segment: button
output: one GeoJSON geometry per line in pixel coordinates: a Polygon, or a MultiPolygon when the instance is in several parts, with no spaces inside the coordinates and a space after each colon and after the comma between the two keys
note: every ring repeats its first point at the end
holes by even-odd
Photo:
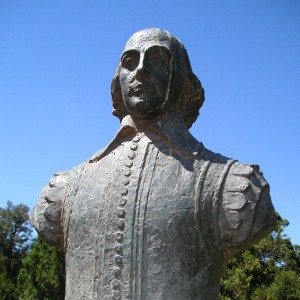
{"type": "Polygon", "coordinates": [[[136,150],[138,148],[138,144],[136,143],[132,143],[130,147],[132,151],[133,150],[136,150]]]}
{"type": "Polygon", "coordinates": [[[119,277],[120,276],[122,271],[121,268],[117,267],[114,267],[112,270],[113,273],[115,277],[119,277]]]}
{"type": "Polygon", "coordinates": [[[133,161],[128,159],[128,160],[125,161],[125,165],[130,168],[131,166],[132,168],[133,162],[133,161]]]}
{"type": "Polygon", "coordinates": [[[123,208],[119,208],[118,207],[117,212],[118,217],[124,217],[125,215],[125,210],[123,208]]]}
{"type": "Polygon", "coordinates": [[[116,239],[119,243],[120,242],[123,240],[123,233],[121,232],[117,232],[115,233],[116,239]]]}
{"type": "Polygon", "coordinates": [[[127,177],[131,175],[131,170],[130,169],[126,169],[124,172],[124,175],[127,177]]]}
{"type": "Polygon", "coordinates": [[[121,191],[121,195],[123,196],[127,195],[128,191],[128,189],[127,188],[123,188],[121,191]]]}
{"type": "Polygon", "coordinates": [[[121,295],[120,292],[116,291],[114,291],[113,294],[113,299],[116,300],[120,300],[121,299],[121,295]]]}
{"type": "Polygon", "coordinates": [[[118,253],[122,253],[122,244],[116,244],[115,247],[115,251],[118,253]]]}
{"type": "Polygon", "coordinates": [[[133,142],[138,142],[139,141],[141,137],[137,135],[137,137],[136,135],[133,139],[133,142]]]}
{"type": "Polygon", "coordinates": [[[118,203],[118,205],[123,206],[126,204],[127,200],[125,198],[121,198],[118,203]]]}
{"type": "Polygon", "coordinates": [[[125,178],[122,182],[122,184],[126,186],[127,185],[129,184],[130,180],[127,178],[125,178]]]}
{"type": "Polygon", "coordinates": [[[114,258],[116,264],[121,264],[122,263],[123,257],[119,255],[116,255],[114,258]]]}
{"type": "Polygon", "coordinates": [[[128,154],[128,158],[132,160],[133,158],[134,160],[135,155],[136,154],[132,151],[128,154]]]}
{"type": "Polygon", "coordinates": [[[120,285],[120,284],[119,280],[115,279],[112,281],[112,287],[113,289],[117,289],[120,285]]]}
{"type": "Polygon", "coordinates": [[[120,229],[124,229],[125,225],[125,223],[123,219],[118,219],[117,221],[117,225],[120,229]]]}

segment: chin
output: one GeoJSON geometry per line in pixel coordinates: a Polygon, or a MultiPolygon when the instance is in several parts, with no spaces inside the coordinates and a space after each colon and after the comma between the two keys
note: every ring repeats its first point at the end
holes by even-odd
{"type": "Polygon", "coordinates": [[[151,97],[144,95],[146,96],[141,96],[132,98],[127,101],[125,101],[125,103],[130,112],[135,112],[136,114],[147,115],[148,113],[149,117],[151,117],[155,114],[160,114],[158,113],[162,110],[163,104],[160,97],[151,97]]]}

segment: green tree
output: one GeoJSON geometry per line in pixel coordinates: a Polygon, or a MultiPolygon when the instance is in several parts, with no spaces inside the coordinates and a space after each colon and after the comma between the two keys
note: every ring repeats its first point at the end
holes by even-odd
{"type": "Polygon", "coordinates": [[[276,230],[264,239],[247,250],[232,258],[228,265],[227,270],[221,281],[221,285],[220,300],[236,299],[241,300],[255,299],[253,300],[271,300],[300,299],[300,271],[299,246],[293,246],[289,238],[283,232],[285,227],[288,226],[288,221],[281,218],[277,213],[278,226],[276,230]]]}
{"type": "Polygon", "coordinates": [[[20,270],[18,278],[18,289],[22,299],[31,300],[41,299],[44,300],[55,300],[64,299],[65,274],[64,269],[64,258],[63,253],[59,252],[53,247],[47,244],[39,238],[38,238],[31,251],[23,261],[23,268],[20,270]]]}
{"type": "Polygon", "coordinates": [[[32,243],[32,228],[28,221],[28,215],[29,209],[25,204],[13,205],[11,201],[8,201],[6,208],[0,208],[0,299],[18,299],[18,296],[16,286],[18,273],[22,265],[22,259],[27,255],[32,243]]]}

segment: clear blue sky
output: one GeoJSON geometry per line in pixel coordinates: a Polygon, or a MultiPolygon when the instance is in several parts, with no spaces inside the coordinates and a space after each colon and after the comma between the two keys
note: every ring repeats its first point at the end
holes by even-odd
{"type": "Polygon", "coordinates": [[[0,0],[0,133],[1,143],[0,206],[4,207],[7,200],[26,204],[32,209],[40,191],[56,171],[71,168],[85,160],[111,140],[119,125],[118,119],[111,115],[110,83],[116,69],[121,52],[127,39],[138,30],[151,27],[159,27],[170,31],[184,43],[188,51],[194,72],[200,79],[206,91],[206,99],[199,118],[191,131],[207,148],[244,162],[259,164],[271,186],[271,193],[275,209],[291,222],[287,232],[293,243],[300,244],[299,184],[300,158],[300,143],[299,139],[300,117],[300,6],[299,0],[221,1],[110,1],[0,0]]]}

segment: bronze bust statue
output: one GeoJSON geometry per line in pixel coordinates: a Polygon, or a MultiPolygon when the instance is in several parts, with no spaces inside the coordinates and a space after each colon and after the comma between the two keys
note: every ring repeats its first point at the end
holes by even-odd
{"type": "Polygon", "coordinates": [[[198,78],[193,74],[187,53],[182,43],[167,31],[156,29],[147,29],[134,34],[126,44],[115,76],[112,81],[113,114],[121,120],[120,128],[112,142],[88,160],[69,171],[56,173],[43,190],[31,216],[31,221],[43,239],[64,251],[66,260],[66,299],[170,299],[174,300],[199,299],[218,299],[219,284],[223,269],[230,257],[248,247],[269,233],[277,223],[269,194],[269,187],[257,165],[244,164],[208,150],[190,134],[188,129],[197,118],[204,99],[204,92],[198,78]]]}

